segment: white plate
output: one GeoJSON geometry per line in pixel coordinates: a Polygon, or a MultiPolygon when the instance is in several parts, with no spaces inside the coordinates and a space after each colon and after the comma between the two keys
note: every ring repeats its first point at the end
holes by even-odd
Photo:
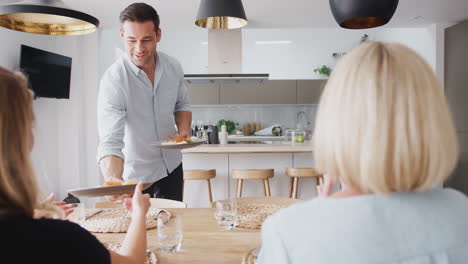
{"type": "MultiPolygon", "coordinates": [[[[75,196],[84,197],[94,197],[110,195],[129,194],[133,194],[136,184],[130,184],[128,185],[103,186],[95,187],[80,188],[67,190],[68,193],[70,193],[75,196]]],[[[144,183],[143,185],[143,189],[149,188],[152,184],[153,183],[144,183]]]]}
{"type": "Polygon", "coordinates": [[[196,139],[191,139],[195,141],[193,143],[175,144],[164,144],[162,143],[167,141],[156,142],[151,144],[152,146],[156,146],[160,148],[167,149],[183,149],[195,147],[200,145],[206,143],[206,140],[196,139]]]}

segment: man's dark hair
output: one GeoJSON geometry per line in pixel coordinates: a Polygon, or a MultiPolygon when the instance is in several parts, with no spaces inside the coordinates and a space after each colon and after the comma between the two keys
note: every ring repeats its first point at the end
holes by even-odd
{"type": "Polygon", "coordinates": [[[121,12],[119,17],[121,25],[127,20],[133,22],[135,21],[140,22],[152,21],[155,27],[154,28],[155,32],[157,32],[160,23],[159,16],[156,10],[151,6],[145,3],[133,3],[127,7],[121,12]]]}

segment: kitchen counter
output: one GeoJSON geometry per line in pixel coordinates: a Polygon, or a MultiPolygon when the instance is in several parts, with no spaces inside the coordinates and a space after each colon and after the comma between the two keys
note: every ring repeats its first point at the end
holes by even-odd
{"type": "Polygon", "coordinates": [[[283,136],[240,136],[228,135],[228,141],[231,142],[244,142],[267,141],[284,141],[285,137],[283,136]]]}
{"type": "Polygon", "coordinates": [[[201,153],[265,153],[295,153],[312,152],[313,150],[311,142],[305,142],[305,143],[293,145],[285,144],[228,144],[224,145],[216,144],[205,144],[192,148],[182,150],[182,154],[201,153]]]}

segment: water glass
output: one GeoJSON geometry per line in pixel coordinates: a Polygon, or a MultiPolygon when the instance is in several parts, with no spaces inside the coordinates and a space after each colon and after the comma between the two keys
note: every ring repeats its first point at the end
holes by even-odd
{"type": "Polygon", "coordinates": [[[236,223],[237,213],[237,207],[236,200],[234,199],[230,199],[226,200],[216,201],[216,216],[218,223],[218,224],[222,229],[231,230],[235,227],[236,223]]]}
{"type": "Polygon", "coordinates": [[[158,217],[157,222],[157,230],[159,247],[162,251],[167,252],[176,252],[180,251],[182,240],[182,222],[180,217],[178,217],[167,219],[163,217],[158,217]]]}

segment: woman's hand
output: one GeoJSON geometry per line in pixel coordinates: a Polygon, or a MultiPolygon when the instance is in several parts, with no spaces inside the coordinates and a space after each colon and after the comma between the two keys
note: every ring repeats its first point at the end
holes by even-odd
{"type": "Polygon", "coordinates": [[[124,202],[125,207],[132,213],[132,216],[142,214],[142,215],[146,215],[147,211],[149,210],[150,204],[150,198],[149,194],[142,194],[143,184],[144,183],[140,182],[136,185],[135,190],[132,199],[128,198],[125,199],[124,202]]]}
{"type": "Polygon", "coordinates": [[[318,197],[328,197],[332,195],[333,183],[333,182],[327,175],[323,175],[323,179],[322,183],[318,186],[317,187],[318,197]]]}
{"type": "Polygon", "coordinates": [[[71,214],[74,210],[73,208],[77,206],[74,204],[67,204],[66,202],[62,201],[53,201],[55,200],[55,196],[52,192],[41,204],[47,204],[56,206],[60,208],[64,211],[65,217],[66,217],[71,214]]]}

